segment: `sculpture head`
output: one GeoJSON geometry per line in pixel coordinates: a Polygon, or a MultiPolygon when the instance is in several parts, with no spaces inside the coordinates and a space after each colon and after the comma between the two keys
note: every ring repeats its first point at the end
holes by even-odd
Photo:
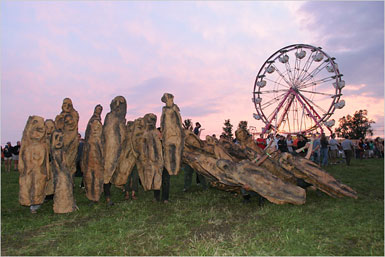
{"type": "Polygon", "coordinates": [[[95,106],[94,111],[94,115],[101,116],[102,110],[103,112],[103,107],[99,104],[95,106]]]}
{"type": "Polygon", "coordinates": [[[213,137],[208,135],[206,135],[206,140],[207,144],[212,145],[216,142],[215,141],[213,137]]]}
{"type": "Polygon", "coordinates": [[[130,133],[133,131],[134,125],[134,121],[127,121],[126,128],[127,126],[127,132],[130,133]]]}
{"type": "Polygon", "coordinates": [[[155,114],[151,113],[147,114],[144,117],[145,126],[146,130],[152,130],[156,128],[156,126],[157,116],[155,114]]]}
{"type": "Polygon", "coordinates": [[[64,117],[64,131],[72,131],[76,129],[76,125],[77,125],[75,121],[73,116],[70,114],[66,114],[64,117]]]}
{"type": "Polygon", "coordinates": [[[116,96],[112,101],[110,105],[111,111],[113,113],[117,116],[121,118],[124,118],[126,114],[127,110],[127,106],[126,99],[122,96],[116,96]]]}
{"type": "Polygon", "coordinates": [[[240,129],[242,128],[238,129],[237,129],[235,133],[236,139],[240,142],[245,142],[248,138],[249,137],[247,131],[244,129],[240,129]]]}
{"type": "Polygon", "coordinates": [[[64,134],[63,133],[61,130],[56,130],[52,133],[51,140],[51,148],[54,149],[60,149],[64,146],[63,139],[64,134]]]}
{"type": "Polygon", "coordinates": [[[168,107],[172,107],[174,105],[173,98],[174,100],[174,96],[173,95],[168,93],[164,93],[164,94],[161,99],[162,102],[167,104],[165,105],[168,107]]]}
{"type": "Polygon", "coordinates": [[[68,113],[72,111],[73,110],[73,106],[72,101],[70,98],[65,98],[63,101],[62,107],[62,111],[68,113]]]}
{"type": "Polygon", "coordinates": [[[33,141],[39,141],[45,136],[46,132],[46,130],[44,120],[42,117],[36,116],[30,116],[28,123],[27,121],[28,133],[27,131],[29,138],[33,141]],[[29,122],[29,127],[28,125],[29,122]]]}
{"type": "Polygon", "coordinates": [[[55,129],[55,124],[53,120],[52,119],[48,119],[46,120],[45,120],[46,136],[49,136],[50,137],[55,129]]]}

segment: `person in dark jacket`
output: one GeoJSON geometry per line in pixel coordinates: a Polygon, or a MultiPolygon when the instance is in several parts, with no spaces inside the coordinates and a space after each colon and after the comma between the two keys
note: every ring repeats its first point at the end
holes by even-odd
{"type": "Polygon", "coordinates": [[[7,146],[6,144],[3,150],[5,163],[5,170],[9,172],[11,171],[12,152],[12,147],[11,142],[7,142],[7,146]]]}

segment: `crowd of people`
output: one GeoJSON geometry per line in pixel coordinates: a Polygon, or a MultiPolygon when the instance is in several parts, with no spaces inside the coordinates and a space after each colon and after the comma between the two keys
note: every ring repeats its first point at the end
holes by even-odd
{"type": "Polygon", "coordinates": [[[1,155],[2,163],[4,162],[5,171],[10,172],[12,164],[13,164],[13,169],[16,171],[18,171],[18,166],[19,154],[21,145],[20,141],[17,141],[17,144],[14,146],[11,145],[11,142],[7,142],[7,143],[4,147],[4,149],[1,145],[1,155]]]}
{"type": "Polygon", "coordinates": [[[302,157],[310,156],[310,159],[321,166],[334,165],[340,163],[346,162],[347,165],[350,165],[350,161],[353,156],[357,159],[378,158],[384,158],[384,140],[378,137],[374,140],[368,139],[352,140],[347,137],[338,141],[334,133],[330,137],[325,135],[325,133],[316,133],[307,135],[301,134],[293,136],[289,134],[285,136],[278,134],[274,135],[269,133],[266,139],[263,134],[260,134],[260,138],[256,139],[257,145],[263,149],[270,147],[281,152],[288,152],[301,155],[302,157]]]}

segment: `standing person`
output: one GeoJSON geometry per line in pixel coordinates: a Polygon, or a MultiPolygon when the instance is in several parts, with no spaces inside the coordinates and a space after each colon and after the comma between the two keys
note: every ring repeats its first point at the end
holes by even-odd
{"type": "Polygon", "coordinates": [[[288,152],[293,153],[294,149],[293,151],[293,141],[291,135],[292,134],[288,134],[286,138],[286,145],[287,143],[288,152]]]}
{"type": "Polygon", "coordinates": [[[314,136],[313,134],[312,136],[314,139],[313,144],[313,148],[312,150],[313,152],[311,157],[312,161],[318,164],[320,164],[320,145],[321,147],[320,137],[318,133],[314,136]]]}
{"type": "Polygon", "coordinates": [[[14,170],[18,171],[18,165],[19,157],[19,153],[21,145],[20,146],[20,141],[17,141],[17,145],[13,147],[12,148],[12,159],[14,163],[14,170]]]}
{"type": "Polygon", "coordinates": [[[363,159],[364,153],[364,143],[363,138],[360,138],[357,144],[356,156],[357,160],[359,158],[361,160],[363,159]]]}
{"type": "MultiPolygon", "coordinates": [[[[160,190],[154,190],[154,201],[161,201],[164,203],[168,203],[169,201],[169,197],[170,179],[170,175],[166,167],[163,167],[162,174],[162,179],[161,186],[160,190]]],[[[163,138],[162,134],[161,129],[162,128],[158,127],[158,132],[159,138],[163,145],[162,137],[163,138]]]]}
{"type": "Polygon", "coordinates": [[[321,166],[327,166],[328,162],[328,147],[329,145],[328,140],[325,134],[326,133],[322,133],[320,140],[320,152],[321,162],[321,166]]]}
{"type": "Polygon", "coordinates": [[[125,186],[125,200],[129,200],[131,198],[132,200],[136,200],[137,199],[138,189],[139,179],[138,172],[136,167],[135,165],[131,173],[128,178],[127,182],[125,186]]]}
{"type": "Polygon", "coordinates": [[[83,172],[81,169],[81,164],[83,149],[84,141],[81,137],[81,135],[82,134],[78,133],[78,139],[79,143],[78,146],[78,150],[76,160],[76,170],[75,177],[82,177],[80,188],[84,188],[83,173],[83,172]]]}
{"type": "Polygon", "coordinates": [[[265,149],[266,145],[267,145],[266,140],[265,138],[264,140],[264,134],[261,133],[259,138],[255,141],[257,141],[257,147],[258,145],[261,149],[265,149]]]}
{"type": "Polygon", "coordinates": [[[339,144],[337,140],[335,138],[335,134],[333,133],[329,141],[330,157],[331,161],[330,164],[337,164],[337,156],[339,148],[339,144]]]}
{"type": "Polygon", "coordinates": [[[288,152],[288,149],[285,137],[282,135],[281,135],[277,143],[278,147],[278,149],[282,152],[288,152]]]}
{"type": "Polygon", "coordinates": [[[198,122],[196,122],[194,130],[193,129],[194,134],[198,136],[199,137],[200,137],[201,131],[205,129],[201,128],[201,124],[198,122]]]}
{"type": "MultiPolygon", "coordinates": [[[[205,129],[201,129],[201,124],[198,122],[195,123],[195,129],[194,127],[193,133],[198,136],[199,139],[200,137],[201,131],[205,129]]],[[[196,184],[199,185],[200,185],[200,175],[199,177],[197,173],[196,180],[196,184]]],[[[186,172],[185,175],[186,177],[186,172]]]]}
{"type": "Polygon", "coordinates": [[[12,147],[11,142],[7,142],[7,144],[5,146],[3,151],[4,153],[5,167],[6,171],[10,172],[11,170],[12,153],[12,147]]]}
{"type": "MultiPolygon", "coordinates": [[[[298,134],[297,149],[298,147],[297,151],[298,150],[302,148],[306,145],[307,141],[303,135],[301,133],[299,136],[298,134]]],[[[303,149],[299,154],[300,156],[305,157],[307,154],[307,150],[308,152],[307,148],[303,149]]]]}
{"type": "Polygon", "coordinates": [[[349,167],[350,166],[351,156],[352,158],[353,149],[354,147],[352,142],[347,135],[346,137],[345,135],[345,139],[341,144],[341,145],[345,154],[346,159],[346,163],[349,167]]]}

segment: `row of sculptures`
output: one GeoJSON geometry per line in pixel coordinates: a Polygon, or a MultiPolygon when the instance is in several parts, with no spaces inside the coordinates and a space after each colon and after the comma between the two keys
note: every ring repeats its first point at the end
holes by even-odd
{"type": "MultiPolygon", "coordinates": [[[[212,186],[225,190],[239,191],[242,186],[260,194],[271,202],[278,204],[288,203],[304,205],[306,198],[304,187],[311,185],[333,197],[349,196],[357,199],[357,194],[354,190],[338,181],[317,165],[302,157],[270,150],[266,151],[260,149],[245,129],[239,128],[235,133],[239,145],[223,138],[219,139],[208,136],[203,141],[190,130],[183,128],[179,107],[174,103],[173,94],[165,93],[160,100],[164,103],[160,124],[160,132],[156,127],[157,115],[149,113],[133,121],[126,121],[127,103],[123,96],[114,97],[110,105],[110,110],[102,124],[101,114],[104,108],[100,105],[96,106],[86,128],[81,164],[87,199],[98,203],[103,192],[109,202],[109,189],[111,184],[123,189],[135,164],[144,190],[160,190],[163,167],[172,175],[177,175],[183,162],[190,166],[209,180],[212,186]]],[[[68,213],[77,209],[73,193],[73,175],[76,170],[76,159],[78,147],[78,129],[79,113],[74,109],[71,99],[65,98],[62,105],[62,112],[53,120],[35,116],[30,116],[23,132],[20,154],[19,201],[22,206],[38,206],[42,204],[46,195],[54,194],[53,209],[55,213],[68,213]]]]}

